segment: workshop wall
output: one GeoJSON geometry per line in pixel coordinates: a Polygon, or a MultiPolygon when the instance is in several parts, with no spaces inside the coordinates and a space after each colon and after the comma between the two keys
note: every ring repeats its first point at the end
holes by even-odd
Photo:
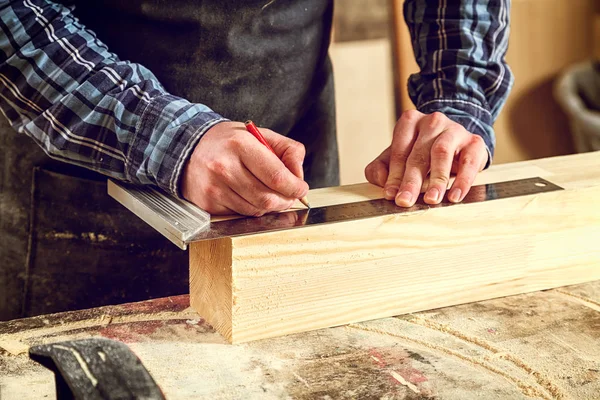
{"type": "Polygon", "coordinates": [[[365,0],[336,0],[333,33],[333,40],[330,51],[335,76],[337,121],[340,155],[341,183],[345,185],[365,181],[364,170],[367,164],[384,150],[391,142],[393,127],[396,119],[394,89],[394,78],[391,41],[392,29],[390,17],[389,0],[368,0],[369,7],[365,7],[365,0]]]}
{"type": "Polygon", "coordinates": [[[600,2],[597,2],[596,6],[596,10],[594,22],[594,57],[595,59],[600,61],[600,2]]]}

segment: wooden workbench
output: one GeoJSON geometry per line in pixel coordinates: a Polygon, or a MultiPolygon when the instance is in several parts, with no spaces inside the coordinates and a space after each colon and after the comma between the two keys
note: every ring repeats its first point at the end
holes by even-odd
{"type": "MultiPolygon", "coordinates": [[[[99,336],[126,342],[140,358],[169,399],[205,398],[210,399],[282,398],[305,399],[383,398],[388,399],[471,399],[488,398],[600,399],[600,280],[587,283],[410,314],[234,345],[229,344],[189,307],[189,296],[183,296],[31,318],[0,323],[0,399],[25,399],[54,398],[53,374],[28,359],[27,350],[32,345],[99,336]]],[[[478,177],[478,184],[498,180],[505,176],[515,179],[536,176],[546,177],[567,189],[597,185],[600,152],[577,156],[578,168],[573,172],[572,159],[552,158],[492,167],[478,177]]],[[[359,186],[367,191],[349,193],[338,201],[356,201],[378,195],[373,187],[359,186]]],[[[311,192],[311,202],[321,204],[331,199],[329,188],[311,192]]]]}
{"type": "Polygon", "coordinates": [[[48,370],[29,360],[26,351],[31,345],[98,336],[124,341],[137,354],[169,399],[282,399],[349,399],[362,398],[409,399],[532,399],[600,399],[600,280],[591,283],[447,308],[237,345],[229,345],[189,307],[189,297],[185,296],[31,318],[0,323],[0,399],[54,399],[54,377],[48,370]]]}

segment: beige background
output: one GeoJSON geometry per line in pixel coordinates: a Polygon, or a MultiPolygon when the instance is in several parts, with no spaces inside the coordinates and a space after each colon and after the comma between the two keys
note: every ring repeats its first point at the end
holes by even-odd
{"type": "Polygon", "coordinates": [[[365,181],[364,172],[366,165],[391,143],[392,132],[396,117],[394,102],[394,95],[391,46],[389,39],[377,39],[375,40],[337,43],[331,49],[330,53],[335,70],[337,125],[340,153],[341,185],[350,184],[365,181]]]}
{"type": "Polygon", "coordinates": [[[338,135],[340,150],[341,184],[346,185],[365,181],[364,172],[366,165],[391,143],[392,132],[396,117],[392,41],[390,2],[386,0],[337,0],[335,6],[333,37],[330,54],[334,68],[338,135]],[[369,7],[364,6],[368,1],[369,7]]]}

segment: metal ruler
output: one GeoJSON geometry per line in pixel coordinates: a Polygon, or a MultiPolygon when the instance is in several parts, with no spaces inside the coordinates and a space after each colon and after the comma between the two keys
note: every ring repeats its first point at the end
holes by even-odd
{"type": "Polygon", "coordinates": [[[538,177],[473,186],[463,201],[457,204],[445,200],[437,205],[428,205],[424,203],[421,195],[415,205],[409,208],[399,207],[392,201],[380,199],[306,209],[302,209],[270,214],[260,217],[244,217],[210,223],[210,215],[192,204],[155,189],[124,184],[109,180],[108,187],[109,194],[135,214],[160,232],[180,248],[185,249],[189,243],[204,240],[292,229],[323,224],[363,219],[387,215],[412,213],[432,208],[446,207],[549,192],[564,189],[544,179],[538,177]]]}
{"type": "Polygon", "coordinates": [[[136,186],[108,180],[108,194],[183,250],[187,249],[187,245],[195,235],[210,227],[210,214],[188,202],[177,198],[151,186],[136,186]]]}

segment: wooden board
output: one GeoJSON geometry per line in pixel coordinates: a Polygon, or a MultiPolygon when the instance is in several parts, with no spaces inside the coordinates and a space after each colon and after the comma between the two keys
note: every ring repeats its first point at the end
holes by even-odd
{"type": "MultiPolygon", "coordinates": [[[[190,250],[190,299],[192,307],[230,341],[236,343],[481,300],[534,291],[600,279],[600,209],[597,204],[600,193],[600,152],[495,166],[480,175],[479,181],[497,182],[524,177],[522,171],[527,170],[565,188],[561,191],[443,208],[433,208],[423,212],[374,218],[285,231],[195,243],[190,250]]],[[[381,197],[381,190],[366,184],[316,190],[309,195],[312,204],[318,206],[381,197]]]]}

